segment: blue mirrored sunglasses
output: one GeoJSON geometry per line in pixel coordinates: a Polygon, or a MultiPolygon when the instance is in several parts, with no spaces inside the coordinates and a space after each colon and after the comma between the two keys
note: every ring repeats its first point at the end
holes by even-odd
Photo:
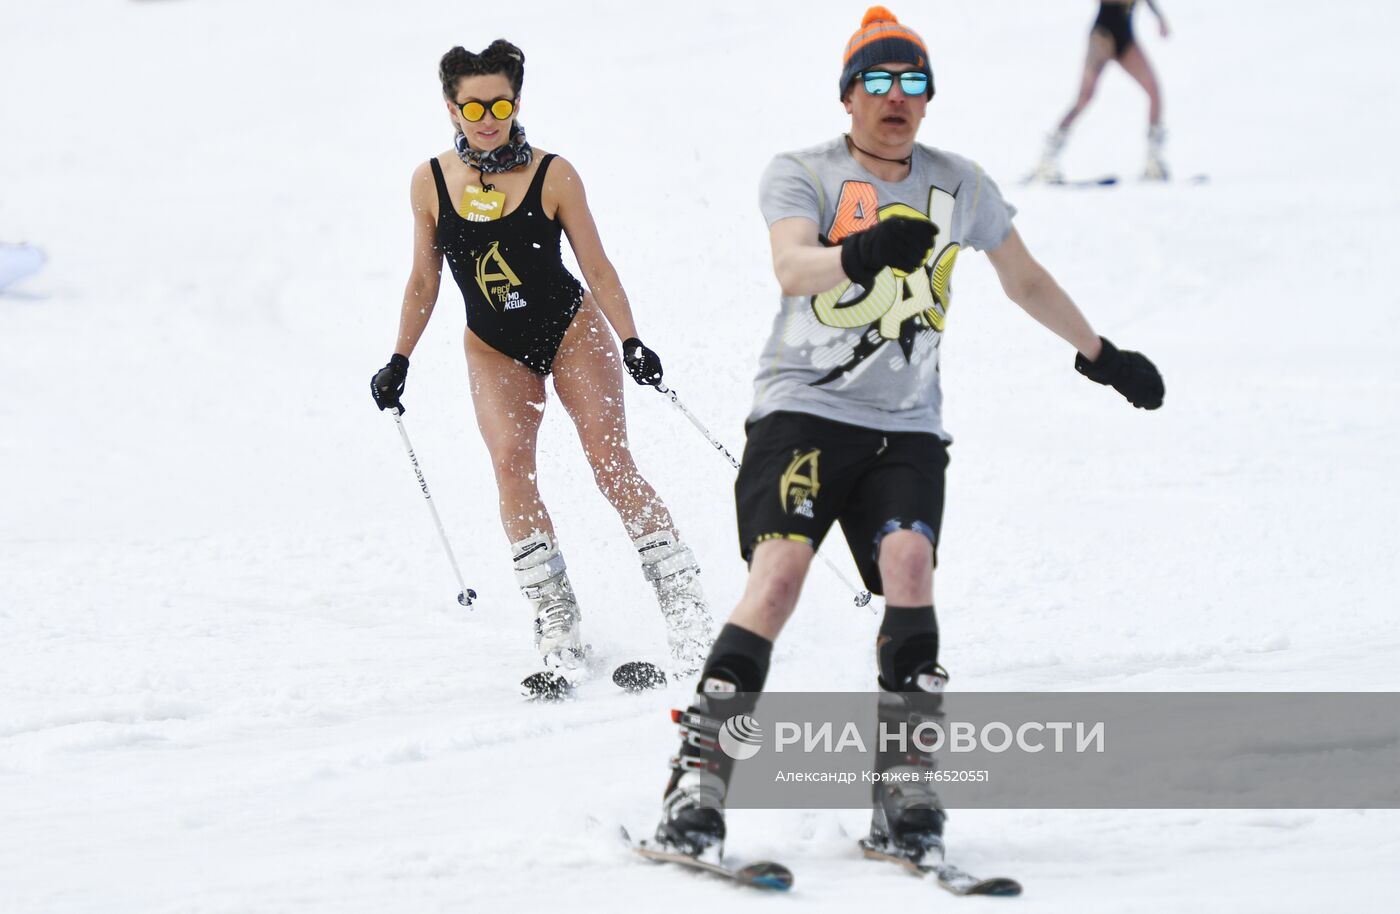
{"type": "Polygon", "coordinates": [[[929,92],[929,75],[921,71],[906,71],[897,73],[881,70],[867,70],[860,74],[865,91],[871,95],[884,95],[889,93],[893,86],[894,80],[898,78],[901,90],[907,96],[923,96],[929,92]]]}

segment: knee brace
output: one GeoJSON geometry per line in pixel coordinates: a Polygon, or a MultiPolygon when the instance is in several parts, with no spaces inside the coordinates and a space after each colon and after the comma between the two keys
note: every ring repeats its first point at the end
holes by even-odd
{"type": "Polygon", "coordinates": [[[879,548],[884,538],[892,533],[902,530],[912,531],[925,537],[930,543],[936,547],[937,539],[932,528],[925,522],[918,520],[911,521],[900,518],[892,518],[884,523],[873,539],[874,554],[878,560],[879,548]]]}
{"type": "Polygon", "coordinates": [[[931,527],[925,522],[918,520],[907,520],[900,518],[893,518],[886,521],[876,533],[872,541],[872,558],[878,562],[879,556],[879,551],[884,539],[891,534],[903,530],[911,531],[925,537],[936,550],[937,544],[937,537],[931,527]]]}
{"type": "Polygon", "coordinates": [[[880,687],[886,691],[897,692],[940,691],[945,676],[938,667],[939,635],[933,606],[911,607],[887,606],[876,644],[880,687]],[[939,682],[924,679],[931,676],[937,678],[939,682]]]}

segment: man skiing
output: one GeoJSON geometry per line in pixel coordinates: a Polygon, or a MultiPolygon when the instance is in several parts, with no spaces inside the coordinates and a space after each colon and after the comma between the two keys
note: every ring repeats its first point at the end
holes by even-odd
{"type": "MultiPolygon", "coordinates": [[[[914,142],[935,85],[924,42],[884,7],[871,7],[846,47],[839,93],[850,119],[850,133],[818,146],[775,158],[761,179],[760,206],[769,226],[774,270],[784,295],[761,359],[736,497],[740,546],[750,569],[745,592],[707,657],[691,707],[678,716],[683,738],[665,794],[656,839],[661,846],[693,856],[717,854],[725,837],[724,802],[732,760],[718,748],[718,730],[727,718],[748,712],[765,683],[773,642],[792,612],[811,561],[832,523],[839,522],[866,586],[887,601],[877,643],[881,715],[900,713],[900,694],[940,692],[948,674],[940,667],[932,585],[941,520],[948,437],[942,426],[938,360],[955,259],[963,246],[987,252],[1009,299],[1076,349],[1075,369],[1095,382],[1111,385],[1137,408],[1157,409],[1163,401],[1163,381],[1150,360],[1100,338],[1054,278],[1033,259],[1011,222],[1015,211],[975,162],[914,142]]],[[[930,788],[906,785],[874,787],[872,831],[866,846],[916,862],[942,847],[943,811],[930,788]]],[[[879,758],[876,764],[887,770],[911,760],[879,758]]]]}

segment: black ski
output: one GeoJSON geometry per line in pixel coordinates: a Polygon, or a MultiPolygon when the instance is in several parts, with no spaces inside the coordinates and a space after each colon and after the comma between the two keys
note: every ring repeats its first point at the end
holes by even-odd
{"type": "Polygon", "coordinates": [[[1075,188],[1110,187],[1119,184],[1119,178],[1115,175],[1103,175],[1098,177],[1085,179],[1062,180],[1053,182],[1045,182],[1050,186],[1058,187],[1075,188]]]}
{"type": "MultiPolygon", "coordinates": [[[[618,666],[611,676],[615,684],[626,691],[634,693],[662,687],[667,684],[667,676],[662,669],[647,661],[629,661],[618,666]]],[[[565,677],[553,671],[540,671],[527,676],[521,683],[521,694],[532,700],[559,700],[572,696],[575,686],[565,677]]]]}
{"type": "Polygon", "coordinates": [[[639,692],[666,686],[667,678],[665,672],[655,665],[646,661],[630,661],[617,666],[612,675],[613,683],[628,692],[639,692]]]}
{"type": "Polygon", "coordinates": [[[521,693],[527,698],[534,700],[558,700],[568,697],[573,691],[572,685],[565,677],[550,671],[541,671],[526,677],[521,683],[521,693]]]}
{"type": "Polygon", "coordinates": [[[864,839],[859,842],[865,857],[897,864],[912,874],[922,877],[932,875],[936,880],[938,885],[956,896],[983,895],[1008,897],[1021,895],[1022,887],[1016,880],[1004,877],[978,878],[945,861],[926,863],[915,862],[906,857],[888,853],[864,839]]]}
{"type": "Polygon", "coordinates": [[[1022,186],[1038,184],[1051,187],[1078,188],[1109,187],[1118,185],[1121,181],[1117,175],[1109,174],[1083,179],[1067,179],[1063,178],[1053,179],[1042,178],[1032,174],[1021,181],[1022,186]]]}
{"type": "Polygon", "coordinates": [[[633,841],[625,827],[621,829],[623,840],[640,856],[658,863],[673,863],[731,880],[737,884],[779,891],[788,891],[793,883],[793,874],[787,867],[775,862],[763,861],[739,865],[708,861],[677,852],[662,850],[643,841],[633,841]]]}

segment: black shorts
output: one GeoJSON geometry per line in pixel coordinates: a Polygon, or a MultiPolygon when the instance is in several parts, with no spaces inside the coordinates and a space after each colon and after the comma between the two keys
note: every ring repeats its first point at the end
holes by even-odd
{"type": "Polygon", "coordinates": [[[931,433],[883,432],[795,412],[775,412],[750,424],[735,492],[741,554],[747,562],[758,543],[774,538],[801,541],[818,548],[832,524],[839,521],[866,588],[876,594],[884,593],[878,567],[878,547],[886,534],[904,528],[924,534],[933,545],[935,562],[944,501],[944,484],[948,455],[946,442],[931,433]]]}
{"type": "Polygon", "coordinates": [[[1130,4],[1120,3],[1101,3],[1100,8],[1093,27],[1093,31],[1101,32],[1113,41],[1115,59],[1119,58],[1135,43],[1131,22],[1132,8],[1130,4]]]}

